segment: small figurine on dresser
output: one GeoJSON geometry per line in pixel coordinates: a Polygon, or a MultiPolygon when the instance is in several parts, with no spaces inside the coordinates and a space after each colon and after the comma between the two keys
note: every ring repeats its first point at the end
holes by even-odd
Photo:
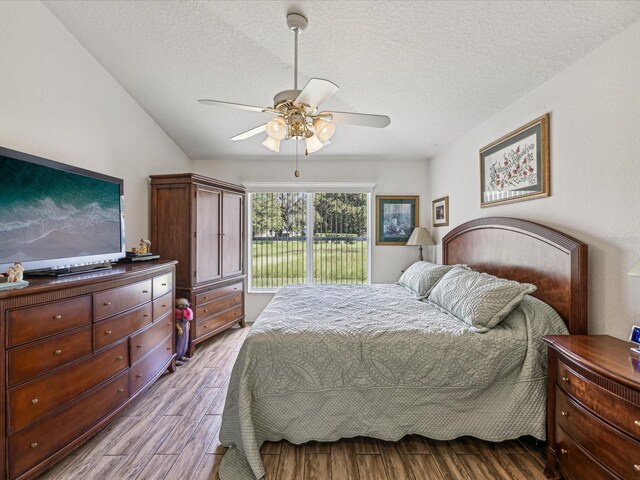
{"type": "Polygon", "coordinates": [[[142,238],[140,241],[139,247],[133,247],[132,250],[133,253],[139,255],[146,255],[151,253],[150,248],[151,242],[142,238]]]}
{"type": "Polygon", "coordinates": [[[10,266],[5,274],[0,274],[0,289],[21,288],[28,285],[30,282],[23,280],[24,269],[21,262],[15,262],[14,265],[10,266]]]}
{"type": "Polygon", "coordinates": [[[185,361],[189,361],[189,358],[185,356],[187,352],[189,344],[190,321],[193,319],[193,312],[187,299],[185,298],[178,298],[176,301],[175,315],[176,329],[176,365],[183,365],[185,361]]]}

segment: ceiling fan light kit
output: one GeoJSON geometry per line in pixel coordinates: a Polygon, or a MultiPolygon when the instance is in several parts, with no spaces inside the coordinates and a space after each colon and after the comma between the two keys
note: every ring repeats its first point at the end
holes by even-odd
{"type": "MultiPolygon", "coordinates": [[[[263,107],[206,99],[198,100],[203,104],[208,105],[225,106],[245,110],[278,115],[267,123],[232,137],[231,140],[243,140],[266,131],[267,137],[262,143],[266,148],[279,153],[282,140],[296,139],[296,166],[298,153],[297,140],[304,140],[306,146],[305,155],[313,154],[329,143],[329,139],[334,135],[337,123],[383,128],[391,123],[388,116],[343,112],[335,112],[327,111],[318,113],[318,106],[339,91],[337,85],[325,79],[311,78],[303,90],[298,90],[298,36],[308,27],[308,21],[304,16],[297,13],[289,13],[287,17],[287,25],[294,34],[294,89],[280,92],[274,96],[274,107],[263,107]]],[[[296,167],[296,176],[301,175],[296,167]]]]}

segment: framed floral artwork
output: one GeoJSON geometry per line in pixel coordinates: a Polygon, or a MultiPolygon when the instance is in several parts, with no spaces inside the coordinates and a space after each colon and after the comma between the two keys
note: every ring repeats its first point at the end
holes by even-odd
{"type": "Polygon", "coordinates": [[[448,196],[446,196],[432,201],[432,223],[434,227],[447,226],[449,225],[449,203],[448,196]]]}
{"type": "Polygon", "coordinates": [[[419,213],[419,196],[376,196],[376,245],[405,245],[411,235],[414,228],[418,225],[419,213]]]}
{"type": "Polygon", "coordinates": [[[549,143],[549,115],[548,113],[493,142],[480,150],[480,164],[481,208],[502,204],[550,196],[549,143]]]}

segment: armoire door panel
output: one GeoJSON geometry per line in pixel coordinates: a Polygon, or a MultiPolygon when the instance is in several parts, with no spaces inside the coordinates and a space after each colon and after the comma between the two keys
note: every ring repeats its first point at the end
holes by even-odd
{"type": "Polygon", "coordinates": [[[223,277],[241,274],[243,270],[242,253],[243,240],[242,236],[243,228],[243,209],[244,195],[224,191],[223,198],[222,261],[222,273],[223,277]]]}
{"type": "Polygon", "coordinates": [[[196,187],[196,234],[195,238],[196,246],[195,280],[196,284],[217,279],[221,277],[220,246],[221,233],[220,224],[221,202],[221,191],[200,185],[196,187]]]}

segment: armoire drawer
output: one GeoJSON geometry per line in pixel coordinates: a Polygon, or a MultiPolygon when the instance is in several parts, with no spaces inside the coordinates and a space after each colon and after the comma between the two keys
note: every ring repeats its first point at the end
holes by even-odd
{"type": "Polygon", "coordinates": [[[83,325],[91,324],[91,316],[92,300],[90,295],[21,308],[9,310],[6,314],[7,324],[7,346],[14,346],[70,330],[83,325]]]}
{"type": "Polygon", "coordinates": [[[161,343],[166,337],[172,333],[174,326],[172,319],[169,317],[153,324],[137,334],[130,337],[130,352],[131,364],[134,364],[161,343]]]}
{"type": "Polygon", "coordinates": [[[128,367],[128,342],[123,342],[111,348],[85,360],[13,388],[8,391],[8,421],[9,431],[13,432],[44,416],[74,399],[80,394],[93,388],[128,367]]]}
{"type": "Polygon", "coordinates": [[[130,388],[132,396],[146,385],[150,380],[156,376],[173,355],[173,336],[169,335],[166,339],[144,358],[130,368],[130,388]]]}
{"type": "MultiPolygon", "coordinates": [[[[579,375],[559,359],[557,363],[558,372],[557,377],[558,384],[562,390],[575,398],[606,421],[618,427],[640,441],[640,407],[631,403],[609,391],[604,389],[579,375]]],[[[619,390],[625,387],[618,387],[619,390]]]]}
{"type": "Polygon", "coordinates": [[[242,282],[238,282],[223,287],[215,288],[196,294],[196,306],[209,302],[222,297],[230,295],[234,293],[243,291],[242,282]]]}
{"type": "Polygon", "coordinates": [[[152,304],[149,303],[133,310],[110,319],[99,322],[94,324],[94,333],[95,349],[98,350],[119,340],[144,327],[152,322],[152,304]]]}
{"type": "Polygon", "coordinates": [[[8,386],[12,386],[31,379],[41,374],[92,353],[92,326],[86,326],[66,333],[59,334],[41,341],[10,349],[7,355],[8,386]]]}
{"type": "Polygon", "coordinates": [[[209,316],[222,312],[232,307],[242,305],[242,293],[239,292],[216,300],[197,307],[196,312],[196,319],[204,319],[209,316]]]}
{"type": "Polygon", "coordinates": [[[196,324],[196,338],[207,334],[223,326],[238,320],[243,314],[243,308],[239,306],[203,321],[198,321],[196,324]]]}
{"type": "Polygon", "coordinates": [[[140,282],[95,293],[94,296],[94,321],[98,321],[152,300],[152,280],[148,279],[140,282]]]}
{"type": "Polygon", "coordinates": [[[9,465],[10,477],[14,478],[53,454],[68,444],[126,401],[129,396],[129,381],[127,372],[124,372],[101,387],[85,396],[58,414],[46,417],[21,431],[9,436],[9,465]]]}

